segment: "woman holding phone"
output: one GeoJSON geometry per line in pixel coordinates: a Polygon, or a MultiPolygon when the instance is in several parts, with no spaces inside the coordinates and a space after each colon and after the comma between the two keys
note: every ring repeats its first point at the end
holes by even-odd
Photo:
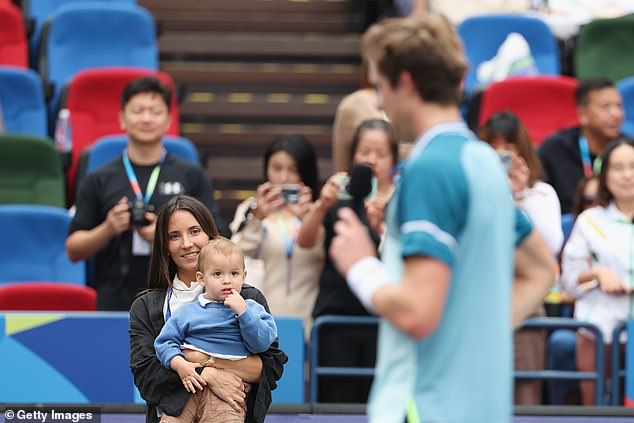
{"type": "MultiPolygon", "coordinates": [[[[246,256],[261,260],[263,267],[263,277],[259,287],[267,298],[273,315],[299,317],[304,320],[305,334],[310,333],[311,313],[317,293],[319,273],[323,265],[324,253],[319,243],[311,248],[301,248],[295,243],[303,218],[313,203],[318,184],[316,154],[312,145],[302,135],[284,135],[276,138],[267,148],[264,155],[264,182],[257,188],[255,196],[246,200],[238,207],[234,220],[230,226],[233,233],[232,239],[243,251],[246,256]]],[[[247,281],[251,280],[247,274],[247,281]]]]}

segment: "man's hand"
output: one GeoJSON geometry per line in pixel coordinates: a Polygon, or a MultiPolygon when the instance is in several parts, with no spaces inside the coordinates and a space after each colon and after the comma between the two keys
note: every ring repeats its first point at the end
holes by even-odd
{"type": "Polygon", "coordinates": [[[231,289],[232,293],[225,298],[224,305],[231,308],[234,312],[238,316],[242,314],[246,309],[246,303],[242,296],[234,289],[231,289]]]}
{"type": "Polygon", "coordinates": [[[131,216],[129,210],[127,197],[122,197],[113,208],[108,211],[106,218],[106,224],[113,236],[116,236],[124,232],[130,228],[130,220],[131,216]]]}
{"type": "Polygon", "coordinates": [[[335,223],[334,228],[336,235],[331,244],[329,252],[331,257],[340,273],[345,276],[354,263],[368,256],[376,256],[376,248],[370,237],[367,229],[350,208],[343,208],[338,211],[339,220],[335,223]]]}
{"type": "Polygon", "coordinates": [[[151,212],[145,212],[144,217],[149,222],[148,225],[137,227],[136,229],[140,236],[145,240],[152,244],[154,237],[157,215],[151,212]]]}

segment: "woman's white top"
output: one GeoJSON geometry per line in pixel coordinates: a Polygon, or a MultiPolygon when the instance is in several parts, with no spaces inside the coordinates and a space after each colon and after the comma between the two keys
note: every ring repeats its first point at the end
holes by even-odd
{"type": "Polygon", "coordinates": [[[563,252],[561,281],[565,290],[576,298],[574,317],[579,320],[593,323],[601,329],[605,343],[611,343],[612,332],[619,322],[632,316],[633,306],[632,295],[608,295],[597,287],[584,293],[578,289],[578,279],[580,274],[589,270],[593,266],[597,265],[609,267],[628,287],[634,287],[634,225],[611,202],[607,207],[593,207],[583,212],[577,219],[563,252]]]}
{"type": "Polygon", "coordinates": [[[166,316],[168,304],[169,303],[170,311],[172,315],[180,308],[185,305],[191,303],[198,298],[198,296],[204,292],[204,288],[203,285],[195,281],[191,282],[190,286],[187,286],[184,282],[179,279],[177,273],[173,280],[173,288],[168,288],[166,297],[163,308],[163,316],[166,316]]]}
{"type": "Polygon", "coordinates": [[[537,181],[532,187],[528,187],[519,194],[520,199],[517,203],[519,208],[527,214],[534,227],[544,239],[553,256],[558,256],[563,245],[564,237],[561,225],[561,209],[559,200],[556,192],[551,185],[541,181],[537,181]]]}

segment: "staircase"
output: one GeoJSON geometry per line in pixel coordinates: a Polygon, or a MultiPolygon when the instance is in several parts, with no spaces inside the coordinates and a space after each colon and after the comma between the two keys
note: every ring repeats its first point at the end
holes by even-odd
{"type": "Polygon", "coordinates": [[[359,42],[362,29],[362,1],[349,0],[139,0],[140,4],[152,12],[157,22],[161,69],[171,74],[177,85],[181,102],[181,133],[197,145],[209,175],[213,178],[223,216],[230,218],[238,202],[250,194],[263,179],[262,158],[266,145],[278,134],[302,133],[314,144],[318,152],[321,179],[331,174],[331,128],[336,108],[342,97],[360,87],[362,73],[359,51],[359,42]]]}

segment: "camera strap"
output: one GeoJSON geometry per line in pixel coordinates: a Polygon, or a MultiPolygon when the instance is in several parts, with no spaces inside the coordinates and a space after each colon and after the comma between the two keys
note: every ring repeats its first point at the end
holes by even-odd
{"type": "Polygon", "coordinates": [[[122,154],[122,158],[127,177],[134,193],[137,199],[145,204],[148,204],[155,190],[162,165],[166,156],[166,152],[163,150],[160,161],[153,169],[147,184],[145,196],[143,195],[137,178],[131,163],[128,157],[126,148],[122,154]]]}

